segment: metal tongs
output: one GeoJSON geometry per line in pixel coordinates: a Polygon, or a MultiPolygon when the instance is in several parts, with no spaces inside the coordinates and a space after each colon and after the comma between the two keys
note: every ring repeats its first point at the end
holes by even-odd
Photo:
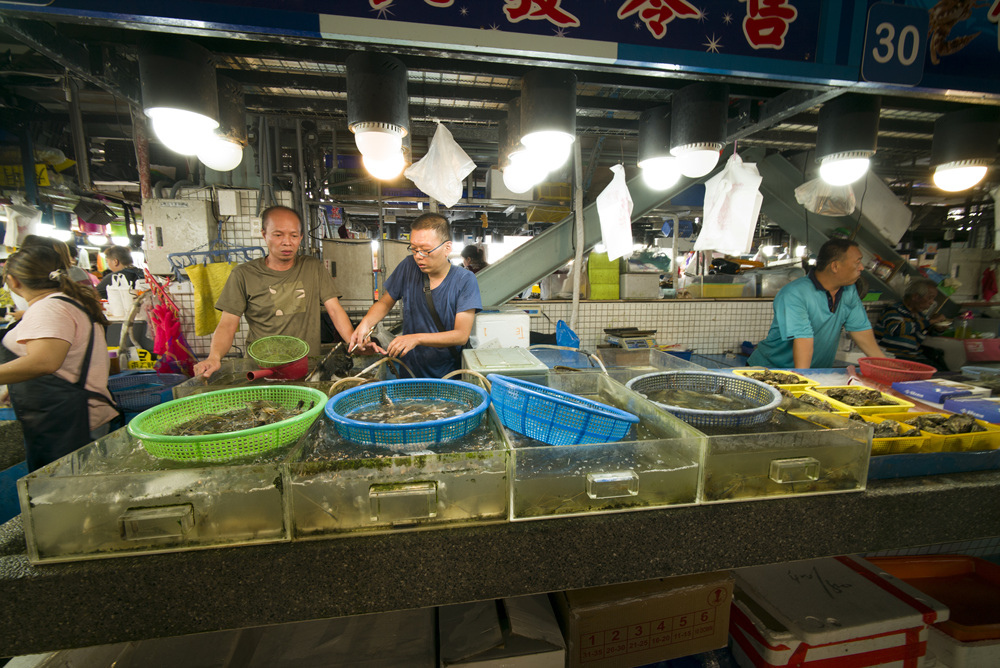
{"type": "Polygon", "coordinates": [[[368,330],[368,331],[363,338],[360,344],[355,344],[351,346],[348,350],[348,354],[352,353],[354,349],[360,345],[362,346],[369,342],[375,328],[373,327],[368,330]]]}

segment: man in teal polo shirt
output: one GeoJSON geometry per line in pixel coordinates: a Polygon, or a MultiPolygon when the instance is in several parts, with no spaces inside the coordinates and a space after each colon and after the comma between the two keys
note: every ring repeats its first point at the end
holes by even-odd
{"type": "Polygon", "coordinates": [[[830,368],[833,364],[840,335],[844,328],[865,354],[872,357],[885,357],[874,336],[870,322],[854,285],[863,270],[862,254],[856,242],[844,239],[831,239],[820,248],[815,269],[806,276],[789,283],[778,292],[774,300],[774,317],[768,334],[758,345],[748,361],[748,365],[775,368],[830,368]]]}

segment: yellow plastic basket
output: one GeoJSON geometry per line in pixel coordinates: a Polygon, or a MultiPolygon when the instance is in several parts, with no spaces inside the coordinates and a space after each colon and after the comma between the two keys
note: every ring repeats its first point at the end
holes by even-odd
{"type": "Polygon", "coordinates": [[[768,369],[761,367],[746,367],[748,368],[734,369],[731,371],[735,374],[753,378],[752,374],[767,371],[771,371],[777,373],[787,374],[796,377],[800,382],[776,385],[777,387],[792,392],[798,390],[803,390],[809,387],[819,386],[819,383],[795,372],[779,369],[768,369]]]}
{"type": "MultiPolygon", "coordinates": [[[[872,438],[872,455],[876,456],[881,455],[926,452],[925,447],[928,440],[928,435],[921,431],[921,436],[878,438],[872,438]]],[[[901,419],[884,416],[863,415],[862,418],[867,422],[876,425],[887,419],[893,419],[900,423],[901,419]]]]}
{"type": "Polygon", "coordinates": [[[825,394],[825,390],[838,389],[870,389],[863,386],[815,386],[806,389],[805,393],[814,395],[826,401],[836,410],[854,412],[864,415],[872,415],[891,412],[904,412],[913,408],[914,404],[908,401],[879,392],[886,403],[873,406],[852,406],[833,399],[825,394]]]}
{"type": "MultiPolygon", "coordinates": [[[[1000,427],[976,418],[975,422],[987,431],[962,434],[944,435],[923,431],[928,440],[927,448],[934,446],[933,450],[927,449],[923,451],[944,452],[958,452],[992,450],[1000,448],[1000,427]]],[[[895,413],[879,413],[876,417],[896,420],[900,422],[924,415],[948,415],[948,413],[936,412],[897,412],[895,413]]]]}

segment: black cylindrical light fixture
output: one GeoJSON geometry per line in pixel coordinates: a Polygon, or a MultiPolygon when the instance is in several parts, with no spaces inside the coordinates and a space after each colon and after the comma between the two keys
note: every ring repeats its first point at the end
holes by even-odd
{"type": "Polygon", "coordinates": [[[377,178],[388,180],[397,177],[405,165],[402,149],[403,139],[408,133],[408,123],[407,69],[404,64],[393,56],[374,52],[357,52],[346,58],[347,100],[347,113],[348,127],[355,136],[355,142],[362,155],[363,163],[370,173],[377,178]]]}
{"type": "Polygon", "coordinates": [[[505,187],[512,192],[518,194],[524,193],[543,180],[549,171],[539,160],[522,145],[521,141],[522,97],[512,99],[508,106],[508,112],[506,122],[506,139],[500,146],[500,163],[503,170],[503,179],[505,187]]]}
{"type": "Polygon", "coordinates": [[[848,93],[825,103],[819,113],[816,149],[816,159],[820,164],[820,174],[825,181],[833,185],[845,185],[855,181],[867,172],[871,156],[876,152],[880,107],[880,96],[848,93]]]}
{"type": "Polygon", "coordinates": [[[691,178],[698,178],[709,173],[717,163],[722,149],[726,144],[728,113],[729,85],[712,82],[704,82],[689,85],[677,90],[671,98],[671,153],[680,160],[680,172],[691,178]]]}
{"type": "Polygon", "coordinates": [[[170,149],[186,155],[195,155],[207,136],[219,126],[218,87],[214,60],[210,52],[196,43],[174,35],[151,33],[143,36],[138,48],[138,59],[141,94],[144,113],[150,118],[157,137],[170,149]]]}
{"type": "Polygon", "coordinates": [[[638,155],[637,164],[642,171],[643,179],[647,186],[655,190],[663,190],[673,185],[679,180],[680,174],[678,159],[671,154],[671,105],[662,105],[645,111],[640,115],[638,127],[638,155]]]}
{"type": "Polygon", "coordinates": [[[569,156],[576,134],[576,75],[569,70],[535,69],[523,75],[521,83],[520,141],[529,150],[535,153],[537,160],[544,162],[549,171],[561,166],[569,156]]]}
{"type": "Polygon", "coordinates": [[[199,160],[211,169],[218,171],[229,171],[236,168],[242,161],[244,147],[247,145],[247,129],[243,87],[228,76],[218,75],[219,128],[215,132],[211,141],[207,141],[197,152],[199,160]]]}
{"type": "Polygon", "coordinates": [[[984,178],[989,166],[995,161],[997,143],[1000,138],[1000,108],[987,106],[975,106],[944,114],[935,121],[931,158],[931,163],[935,168],[933,180],[938,187],[951,192],[964,190],[977,184],[984,178]]]}

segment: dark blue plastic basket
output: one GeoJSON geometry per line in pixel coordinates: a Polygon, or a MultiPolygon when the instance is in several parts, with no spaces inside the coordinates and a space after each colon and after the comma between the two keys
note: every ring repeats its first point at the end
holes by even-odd
{"type": "Polygon", "coordinates": [[[400,451],[406,451],[463,437],[478,428],[490,403],[490,397],[483,388],[461,381],[426,379],[403,379],[366,384],[339,394],[327,401],[325,413],[343,438],[362,445],[377,445],[400,451]],[[384,404],[385,400],[439,400],[470,404],[470,411],[454,417],[418,423],[379,423],[358,421],[345,416],[351,413],[384,404]]]}
{"type": "Polygon", "coordinates": [[[523,435],[551,445],[567,445],[615,442],[624,437],[632,425],[639,422],[638,417],[619,409],[537,384],[497,374],[489,374],[487,378],[491,384],[491,395],[495,409],[503,425],[523,435]]]}
{"type": "Polygon", "coordinates": [[[108,380],[108,387],[117,404],[125,411],[132,412],[141,412],[172,399],[172,387],[188,379],[186,375],[178,374],[164,374],[152,372],[130,372],[110,376],[108,380]]]}

